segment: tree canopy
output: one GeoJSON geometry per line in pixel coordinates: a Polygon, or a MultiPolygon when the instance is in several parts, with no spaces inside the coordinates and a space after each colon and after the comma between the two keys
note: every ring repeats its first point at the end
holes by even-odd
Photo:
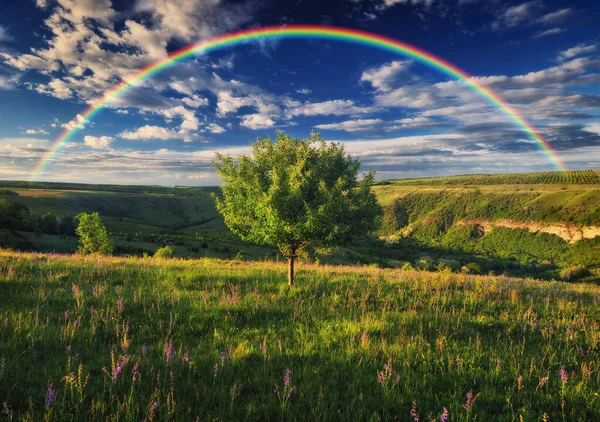
{"type": "Polygon", "coordinates": [[[218,160],[213,163],[222,180],[222,197],[216,197],[216,205],[230,230],[245,241],[276,246],[289,261],[289,284],[293,285],[293,268],[294,260],[302,249],[310,245],[321,251],[331,250],[376,229],[383,211],[371,189],[375,172],[369,172],[359,179],[360,161],[351,157],[340,143],[327,143],[317,134],[313,133],[309,139],[293,138],[278,132],[276,143],[269,138],[259,139],[252,145],[252,156],[239,156],[237,161],[228,155],[217,154],[218,160]]]}
{"type": "Polygon", "coordinates": [[[101,219],[99,213],[95,212],[91,214],[81,213],[75,217],[79,220],[79,224],[76,229],[76,233],[79,237],[79,252],[85,254],[94,254],[96,253],[106,255],[112,254],[113,248],[113,244],[101,219]]]}

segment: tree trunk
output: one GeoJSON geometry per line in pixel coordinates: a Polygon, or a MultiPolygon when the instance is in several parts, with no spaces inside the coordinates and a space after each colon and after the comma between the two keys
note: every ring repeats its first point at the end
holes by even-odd
{"type": "Polygon", "coordinates": [[[288,272],[288,285],[291,287],[295,286],[294,285],[294,262],[295,256],[293,255],[289,257],[288,258],[288,265],[289,263],[288,272]]]}

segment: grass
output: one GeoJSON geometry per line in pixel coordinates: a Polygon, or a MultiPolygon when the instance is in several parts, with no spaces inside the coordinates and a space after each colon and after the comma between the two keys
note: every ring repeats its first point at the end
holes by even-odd
{"type": "Polygon", "coordinates": [[[35,254],[0,251],[0,420],[224,420],[408,420],[418,413],[421,420],[439,419],[446,408],[452,421],[525,420],[600,420],[600,362],[600,286],[493,277],[356,267],[330,267],[301,264],[295,290],[285,286],[286,265],[273,262],[246,262],[211,259],[174,260],[35,254]]]}

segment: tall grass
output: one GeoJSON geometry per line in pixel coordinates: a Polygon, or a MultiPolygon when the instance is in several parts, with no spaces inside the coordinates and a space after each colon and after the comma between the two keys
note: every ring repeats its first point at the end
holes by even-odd
{"type": "Polygon", "coordinates": [[[366,267],[328,267],[301,265],[297,288],[290,290],[285,283],[285,265],[272,262],[245,262],[202,259],[193,261],[13,253],[0,251],[0,420],[338,420],[432,420],[470,421],[505,420],[600,420],[600,360],[600,287],[591,285],[381,269],[366,267]]]}

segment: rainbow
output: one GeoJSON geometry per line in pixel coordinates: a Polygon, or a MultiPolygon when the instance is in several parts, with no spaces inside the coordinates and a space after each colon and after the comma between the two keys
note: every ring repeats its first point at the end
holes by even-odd
{"type": "Polygon", "coordinates": [[[180,49],[157,61],[149,64],[114,86],[90,104],[84,111],[77,115],[75,120],[63,130],[51,144],[31,173],[30,180],[35,180],[62,146],[87,122],[94,118],[104,106],[141,82],[178,63],[197,56],[240,44],[259,40],[297,38],[313,38],[335,40],[373,47],[411,58],[462,82],[503,112],[533,140],[559,170],[563,171],[567,169],[551,145],[520,113],[498,94],[474,78],[468,73],[443,59],[412,45],[383,36],[363,31],[337,27],[314,25],[291,25],[287,26],[272,26],[242,30],[203,40],[180,49]]]}

